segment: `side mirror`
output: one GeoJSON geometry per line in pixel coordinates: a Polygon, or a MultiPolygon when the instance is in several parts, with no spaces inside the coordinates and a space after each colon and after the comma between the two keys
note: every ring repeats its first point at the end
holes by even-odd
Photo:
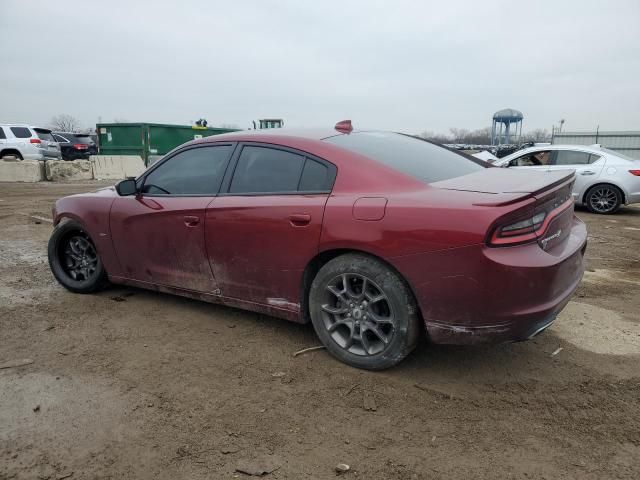
{"type": "Polygon", "coordinates": [[[138,193],[136,182],[134,178],[128,178],[117,183],[115,187],[117,192],[121,196],[127,196],[134,195],[138,193]]]}

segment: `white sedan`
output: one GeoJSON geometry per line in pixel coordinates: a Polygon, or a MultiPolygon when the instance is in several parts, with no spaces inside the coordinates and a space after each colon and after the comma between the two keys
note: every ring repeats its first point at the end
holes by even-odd
{"type": "Polygon", "coordinates": [[[596,145],[589,146],[573,145],[548,145],[524,149],[493,162],[493,165],[500,167],[535,170],[539,171],[576,170],[576,179],[573,189],[573,196],[576,204],[586,206],[592,213],[607,214],[614,213],[623,205],[640,203],[640,161],[596,145]]]}

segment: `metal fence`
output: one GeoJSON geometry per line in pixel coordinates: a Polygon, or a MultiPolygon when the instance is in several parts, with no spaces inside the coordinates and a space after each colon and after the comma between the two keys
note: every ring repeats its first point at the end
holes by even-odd
{"type": "Polygon", "coordinates": [[[613,150],[633,158],[640,159],[640,131],[593,131],[589,132],[553,132],[552,144],[562,144],[585,145],[599,144],[603,147],[613,150]]]}

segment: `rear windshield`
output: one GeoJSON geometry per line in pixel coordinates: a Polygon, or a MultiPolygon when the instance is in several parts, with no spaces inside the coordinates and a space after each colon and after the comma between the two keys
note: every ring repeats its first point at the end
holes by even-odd
{"type": "Polygon", "coordinates": [[[51,141],[55,141],[51,133],[51,132],[45,130],[35,129],[36,133],[41,140],[51,141]]]}
{"type": "Polygon", "coordinates": [[[90,135],[75,134],[76,143],[85,144],[92,144],[94,143],[90,135]]]}
{"type": "Polygon", "coordinates": [[[623,159],[635,162],[639,160],[640,159],[630,157],[630,156],[621,153],[610,149],[604,148],[601,147],[601,150],[609,154],[614,155],[623,159]]]}
{"type": "Polygon", "coordinates": [[[477,162],[445,148],[411,136],[389,132],[358,132],[349,134],[330,137],[324,140],[370,158],[427,183],[432,183],[469,174],[488,167],[485,162],[477,162]]]}

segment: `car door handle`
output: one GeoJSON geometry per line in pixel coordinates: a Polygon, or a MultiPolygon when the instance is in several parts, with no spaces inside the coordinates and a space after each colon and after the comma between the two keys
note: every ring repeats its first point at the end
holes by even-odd
{"type": "Polygon", "coordinates": [[[289,219],[292,225],[295,226],[302,226],[307,225],[309,224],[311,220],[311,216],[308,214],[291,214],[290,216],[289,214],[289,219]]]}
{"type": "Polygon", "coordinates": [[[184,216],[184,222],[186,226],[190,227],[194,227],[198,225],[200,221],[200,218],[196,216],[184,216]]]}
{"type": "Polygon", "coordinates": [[[593,175],[597,172],[591,171],[581,171],[580,174],[583,175],[593,175]]]}

